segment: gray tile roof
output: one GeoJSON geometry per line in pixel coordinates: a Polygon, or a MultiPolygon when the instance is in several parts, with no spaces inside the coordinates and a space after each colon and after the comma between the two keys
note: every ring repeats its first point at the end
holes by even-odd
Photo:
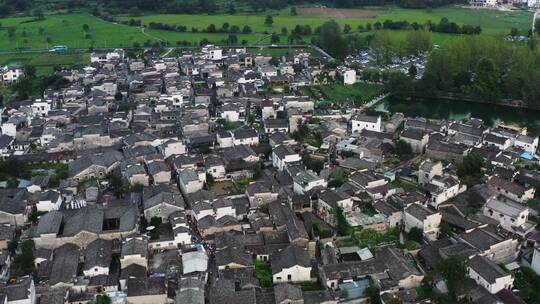
{"type": "Polygon", "coordinates": [[[272,273],[275,274],[283,270],[283,269],[290,268],[294,266],[311,267],[311,260],[306,250],[300,247],[290,245],[281,251],[271,256],[271,265],[272,273]]]}
{"type": "Polygon", "coordinates": [[[78,265],[79,261],[79,248],[75,245],[71,244],[67,244],[57,248],[54,252],[54,259],[49,280],[49,282],[52,286],[58,283],[71,283],[75,278],[77,274],[78,265]]]}
{"type": "Polygon", "coordinates": [[[472,269],[488,282],[492,284],[496,282],[496,279],[511,275],[504,272],[498,265],[493,262],[482,256],[476,256],[469,260],[468,261],[468,266],[472,269]]]}
{"type": "Polygon", "coordinates": [[[107,268],[111,265],[112,257],[112,241],[102,239],[98,239],[88,244],[84,251],[85,260],[84,263],[84,269],[89,270],[95,267],[107,267],[107,268]]]}

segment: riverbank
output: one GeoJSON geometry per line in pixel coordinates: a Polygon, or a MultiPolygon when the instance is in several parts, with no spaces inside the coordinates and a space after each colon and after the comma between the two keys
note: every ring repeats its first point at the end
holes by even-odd
{"type": "Polygon", "coordinates": [[[392,101],[387,98],[369,108],[374,111],[394,113],[399,111],[409,117],[423,117],[431,119],[465,120],[473,117],[482,119],[487,126],[494,126],[501,122],[516,124],[527,127],[530,133],[536,135],[540,135],[540,110],[512,107],[496,104],[478,103],[460,100],[454,100],[428,99],[420,101],[392,101]]]}

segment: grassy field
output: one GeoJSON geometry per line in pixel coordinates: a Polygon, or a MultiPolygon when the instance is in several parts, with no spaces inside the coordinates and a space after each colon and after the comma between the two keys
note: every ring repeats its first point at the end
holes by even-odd
{"type": "Polygon", "coordinates": [[[305,87],[305,93],[317,99],[323,98],[335,102],[352,102],[357,105],[362,104],[371,100],[375,97],[383,93],[383,86],[373,84],[357,83],[353,85],[344,86],[340,84],[305,87]]]}
{"type": "MultiPolygon", "coordinates": [[[[180,33],[146,29],[144,33],[139,28],[108,22],[86,14],[49,15],[43,20],[35,20],[29,17],[10,18],[0,19],[2,26],[0,30],[0,50],[10,50],[22,48],[41,49],[46,49],[56,45],[66,45],[71,48],[87,48],[91,46],[98,47],[131,47],[135,41],[143,45],[145,41],[155,42],[161,40],[166,40],[174,45],[176,41],[184,40],[192,42],[198,42],[204,38],[218,42],[226,39],[228,34],[180,33]],[[17,28],[12,38],[9,37],[8,30],[11,26],[17,28]],[[84,24],[89,25],[88,39],[83,29],[84,24]],[[51,38],[50,44],[46,38],[51,38]]],[[[245,39],[251,43],[266,35],[258,34],[238,35],[239,40],[245,39]]]]}
{"type": "MultiPolygon", "coordinates": [[[[143,46],[145,42],[167,41],[173,46],[179,41],[187,41],[191,43],[198,43],[205,38],[214,43],[223,44],[229,34],[220,33],[214,34],[188,32],[194,27],[201,30],[213,23],[219,28],[224,22],[241,27],[248,24],[253,30],[253,34],[238,34],[238,42],[270,44],[268,33],[275,32],[280,33],[284,26],[289,32],[297,25],[310,25],[313,29],[334,17],[342,26],[349,23],[354,33],[358,26],[385,20],[405,20],[412,22],[424,23],[428,21],[437,22],[444,16],[459,24],[481,25],[484,33],[493,34],[507,34],[511,27],[516,27],[522,33],[526,33],[531,25],[532,13],[523,11],[501,12],[492,10],[466,9],[454,7],[429,10],[414,10],[395,7],[381,7],[351,10],[311,9],[300,8],[300,16],[291,16],[288,9],[271,13],[275,16],[273,26],[265,26],[264,21],[266,13],[237,15],[175,15],[167,14],[132,17],[141,20],[145,24],[156,22],[187,26],[189,31],[184,33],[147,29],[143,32],[140,28],[107,22],[87,14],[69,14],[48,16],[43,20],[36,20],[32,17],[0,18],[0,51],[23,48],[46,49],[56,45],[66,45],[71,48],[106,47],[131,47],[136,42],[143,46]],[[17,28],[11,39],[7,28],[17,28]],[[83,24],[90,26],[88,33],[83,30],[83,24]]],[[[434,33],[433,38],[434,43],[440,44],[460,36],[434,33]]],[[[118,16],[118,20],[130,20],[131,16],[118,16]]],[[[400,31],[395,31],[392,35],[402,35],[400,31]]],[[[286,38],[282,37],[280,43],[286,43],[286,38]]],[[[303,39],[310,42],[310,36],[303,39]]]]}
{"type": "Polygon", "coordinates": [[[39,53],[22,53],[20,54],[0,54],[0,66],[8,64],[19,64],[23,65],[28,64],[35,66],[38,75],[46,75],[51,73],[55,67],[82,67],[90,63],[89,53],[69,54],[39,53]]]}
{"type": "Polygon", "coordinates": [[[212,23],[219,27],[225,22],[242,27],[247,24],[256,32],[280,32],[282,27],[292,29],[297,25],[309,25],[313,28],[322,24],[328,20],[334,19],[342,26],[349,24],[353,30],[359,25],[364,25],[378,21],[391,20],[397,21],[404,20],[411,22],[425,23],[430,20],[434,22],[439,22],[441,18],[446,17],[451,21],[461,24],[480,25],[487,34],[507,34],[512,26],[526,34],[531,25],[533,13],[523,11],[504,12],[484,9],[468,9],[455,7],[426,10],[420,9],[407,9],[396,7],[379,7],[352,10],[344,9],[339,10],[325,9],[300,9],[300,15],[292,17],[287,9],[274,14],[274,23],[272,27],[264,26],[265,14],[257,15],[213,15],[209,16],[199,15],[173,15],[169,14],[151,15],[139,17],[119,17],[120,20],[139,19],[145,24],[152,22],[159,22],[167,24],[183,25],[200,29],[205,28],[212,23]],[[338,13],[325,14],[325,10],[341,11],[341,18],[338,13]],[[353,14],[347,14],[351,11],[361,13],[357,16],[353,14]]]}

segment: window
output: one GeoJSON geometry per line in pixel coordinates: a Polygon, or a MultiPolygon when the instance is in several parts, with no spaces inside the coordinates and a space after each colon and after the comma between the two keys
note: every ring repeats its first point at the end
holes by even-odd
{"type": "Polygon", "coordinates": [[[292,275],[290,274],[288,274],[287,279],[289,281],[293,280],[292,279],[292,275]]]}

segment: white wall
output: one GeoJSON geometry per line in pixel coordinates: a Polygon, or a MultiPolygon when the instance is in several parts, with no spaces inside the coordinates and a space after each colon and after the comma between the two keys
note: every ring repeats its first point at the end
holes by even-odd
{"type": "Polygon", "coordinates": [[[273,279],[274,283],[285,282],[301,282],[310,281],[311,267],[303,267],[298,265],[290,268],[282,269],[282,271],[273,275],[273,279]],[[291,279],[289,281],[288,276],[291,275],[291,279]]]}

